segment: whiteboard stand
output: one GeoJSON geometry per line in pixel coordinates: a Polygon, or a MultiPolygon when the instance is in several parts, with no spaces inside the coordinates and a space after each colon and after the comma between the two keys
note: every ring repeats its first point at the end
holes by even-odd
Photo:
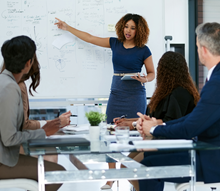
{"type": "Polygon", "coordinates": [[[170,51],[170,41],[172,40],[172,36],[165,36],[166,44],[166,52],[169,51],[170,51]]]}

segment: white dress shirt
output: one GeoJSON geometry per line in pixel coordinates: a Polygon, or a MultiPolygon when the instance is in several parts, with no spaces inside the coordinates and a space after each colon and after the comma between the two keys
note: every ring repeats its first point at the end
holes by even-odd
{"type": "Polygon", "coordinates": [[[207,77],[206,78],[208,82],[210,78],[214,69],[216,66],[216,65],[212,67],[208,72],[207,77]]]}

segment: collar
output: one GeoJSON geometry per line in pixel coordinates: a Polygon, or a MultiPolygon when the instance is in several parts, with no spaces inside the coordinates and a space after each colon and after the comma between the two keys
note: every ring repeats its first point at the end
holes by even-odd
{"type": "Polygon", "coordinates": [[[7,75],[13,79],[15,81],[16,81],[12,73],[13,72],[11,72],[6,69],[3,69],[5,70],[1,73],[7,75]]]}
{"type": "Polygon", "coordinates": [[[212,67],[208,72],[207,77],[206,76],[207,81],[209,81],[214,69],[216,66],[216,65],[212,67]]]}

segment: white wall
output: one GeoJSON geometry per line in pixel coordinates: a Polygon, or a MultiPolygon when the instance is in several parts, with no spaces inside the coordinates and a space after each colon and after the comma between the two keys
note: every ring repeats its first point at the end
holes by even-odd
{"type": "MultiPolygon", "coordinates": [[[[203,20],[204,24],[206,22],[216,22],[220,23],[220,1],[218,0],[203,0],[203,20]]],[[[208,71],[206,67],[204,67],[204,68],[204,75],[206,78],[208,71]]]]}
{"type": "Polygon", "coordinates": [[[189,52],[188,54],[189,49],[188,40],[189,35],[188,34],[188,0],[165,0],[164,3],[164,10],[165,8],[164,16],[165,36],[171,35],[173,38],[174,39],[170,42],[173,44],[185,44],[185,57],[188,64],[189,56],[189,52]]]}

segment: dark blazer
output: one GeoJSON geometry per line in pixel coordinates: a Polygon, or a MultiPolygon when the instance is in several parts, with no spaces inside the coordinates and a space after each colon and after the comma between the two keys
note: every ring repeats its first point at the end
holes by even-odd
{"type": "MultiPolygon", "coordinates": [[[[176,120],[172,121],[166,123],[166,127],[161,125],[156,128],[153,134],[155,136],[161,136],[169,138],[186,139],[190,139],[193,137],[197,136],[199,141],[201,141],[220,146],[220,64],[217,64],[211,76],[209,81],[206,83],[201,92],[201,98],[197,105],[191,113],[186,116],[176,120]]],[[[200,161],[202,171],[200,175],[206,183],[216,182],[220,182],[220,150],[211,150],[207,151],[197,151],[197,161],[200,161]]]]}

